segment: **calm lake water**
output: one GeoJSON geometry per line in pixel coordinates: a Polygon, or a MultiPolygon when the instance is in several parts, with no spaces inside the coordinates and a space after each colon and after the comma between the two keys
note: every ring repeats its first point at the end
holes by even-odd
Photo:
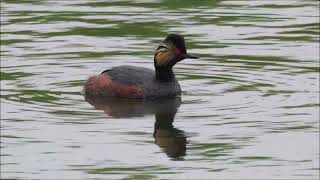
{"type": "Polygon", "coordinates": [[[274,1],[170,0],[132,0],[128,1],[76,0],[43,1],[23,0],[3,0],[1,7],[1,178],[34,179],[262,179],[319,179],[319,1],[278,0],[274,1]],[[176,65],[174,69],[183,91],[181,99],[164,100],[155,102],[143,102],[123,100],[89,99],[85,100],[82,94],[82,87],[87,78],[109,68],[120,65],[132,65],[153,68],[153,54],[158,44],[169,33],[178,33],[185,36],[189,52],[202,57],[196,60],[188,59],[176,65]]]}

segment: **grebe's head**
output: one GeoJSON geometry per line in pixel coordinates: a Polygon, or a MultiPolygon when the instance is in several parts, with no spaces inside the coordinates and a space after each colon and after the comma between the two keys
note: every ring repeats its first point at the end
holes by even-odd
{"type": "Polygon", "coordinates": [[[189,54],[187,54],[187,50],[186,50],[184,38],[182,36],[175,34],[169,34],[160,44],[156,50],[154,58],[154,61],[155,67],[171,67],[175,65],[178,62],[184,59],[188,58],[192,58],[194,59],[199,57],[189,54]]]}

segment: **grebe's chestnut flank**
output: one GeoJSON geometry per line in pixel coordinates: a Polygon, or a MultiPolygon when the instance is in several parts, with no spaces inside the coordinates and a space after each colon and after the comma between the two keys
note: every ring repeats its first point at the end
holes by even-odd
{"type": "Polygon", "coordinates": [[[159,45],[155,52],[154,59],[154,63],[155,71],[147,68],[131,66],[119,66],[104,71],[99,75],[91,77],[88,79],[84,86],[85,95],[94,96],[105,96],[129,98],[146,99],[169,98],[179,96],[181,93],[180,85],[176,79],[172,67],[178,62],[187,58],[198,58],[187,53],[184,39],[182,36],[174,34],[169,34],[159,45]]]}

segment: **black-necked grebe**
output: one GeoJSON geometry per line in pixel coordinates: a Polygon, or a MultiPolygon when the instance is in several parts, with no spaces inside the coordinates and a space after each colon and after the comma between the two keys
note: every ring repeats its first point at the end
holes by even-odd
{"type": "Polygon", "coordinates": [[[195,56],[186,53],[185,41],[182,36],[174,34],[169,34],[161,43],[155,51],[154,62],[155,71],[143,67],[127,66],[120,66],[107,70],[103,71],[100,75],[91,77],[87,81],[84,87],[85,95],[96,96],[105,96],[129,98],[148,99],[167,98],[179,96],[181,93],[180,85],[176,79],[172,67],[178,62],[187,58],[198,58],[195,56]]]}

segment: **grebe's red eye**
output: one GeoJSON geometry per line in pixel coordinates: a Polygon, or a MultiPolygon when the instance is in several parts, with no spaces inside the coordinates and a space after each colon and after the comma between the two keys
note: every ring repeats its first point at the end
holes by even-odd
{"type": "Polygon", "coordinates": [[[176,55],[179,56],[181,55],[181,50],[178,48],[176,48],[176,55]]]}

